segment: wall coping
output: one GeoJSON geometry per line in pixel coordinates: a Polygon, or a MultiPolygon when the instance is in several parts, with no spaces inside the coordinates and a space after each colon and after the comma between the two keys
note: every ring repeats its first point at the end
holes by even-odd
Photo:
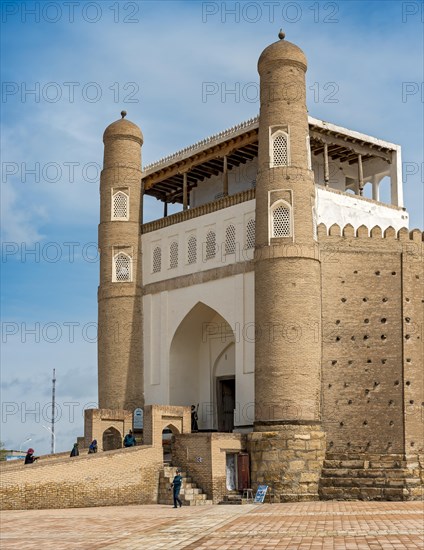
{"type": "MultiPolygon", "coordinates": [[[[101,451],[91,454],[85,453],[75,457],[71,457],[66,452],[67,456],[61,457],[57,459],[47,458],[48,457],[52,457],[55,455],[45,455],[40,457],[40,460],[30,465],[25,465],[23,460],[15,461],[19,464],[13,464],[14,460],[0,465],[0,472],[4,473],[16,471],[20,471],[24,468],[41,468],[59,464],[76,462],[80,461],[98,459],[111,457],[118,454],[140,452],[155,448],[157,450],[153,445],[139,445],[134,447],[115,449],[107,451],[101,451]],[[41,460],[41,458],[45,458],[45,460],[41,460]]],[[[161,448],[159,452],[163,452],[161,448]]]]}

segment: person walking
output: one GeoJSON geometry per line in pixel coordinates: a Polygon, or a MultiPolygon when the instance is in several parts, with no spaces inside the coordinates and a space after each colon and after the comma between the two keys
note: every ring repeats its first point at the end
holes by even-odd
{"type": "Polygon", "coordinates": [[[179,497],[183,479],[181,475],[180,474],[181,472],[178,468],[172,482],[171,487],[173,490],[173,496],[174,508],[178,508],[177,503],[180,507],[182,506],[182,502],[179,497]]]}
{"type": "Polygon", "coordinates": [[[79,448],[78,443],[76,443],[73,445],[73,449],[71,450],[70,457],[80,456],[79,455],[79,448]]]}
{"type": "Polygon", "coordinates": [[[26,455],[24,464],[31,464],[35,462],[40,457],[37,457],[33,456],[34,452],[35,451],[31,448],[29,448],[26,455]]]}

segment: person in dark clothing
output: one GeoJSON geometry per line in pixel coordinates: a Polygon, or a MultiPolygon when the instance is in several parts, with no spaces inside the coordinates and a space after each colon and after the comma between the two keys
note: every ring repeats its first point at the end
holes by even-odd
{"type": "Polygon", "coordinates": [[[31,464],[35,462],[40,457],[37,457],[33,456],[34,451],[31,447],[30,449],[28,449],[25,459],[25,464],[31,464]]]}
{"type": "Polygon", "coordinates": [[[124,447],[131,447],[136,445],[136,440],[131,430],[129,430],[129,433],[125,436],[124,441],[124,447]]]}
{"type": "Polygon", "coordinates": [[[97,440],[93,440],[89,447],[88,452],[88,454],[97,453],[98,448],[97,444],[97,440]]]}
{"type": "Polygon", "coordinates": [[[71,450],[70,457],[72,457],[79,456],[79,452],[78,443],[76,443],[73,445],[73,449],[71,450]]]}
{"type": "Polygon", "coordinates": [[[179,497],[180,492],[183,478],[180,474],[180,470],[176,469],[176,474],[171,485],[171,487],[173,490],[173,496],[174,508],[177,508],[177,503],[180,507],[182,506],[182,502],[179,497]]]}
{"type": "Polygon", "coordinates": [[[198,415],[197,413],[199,404],[196,409],[195,405],[192,405],[191,408],[191,431],[193,432],[197,432],[198,430],[198,415]]]}

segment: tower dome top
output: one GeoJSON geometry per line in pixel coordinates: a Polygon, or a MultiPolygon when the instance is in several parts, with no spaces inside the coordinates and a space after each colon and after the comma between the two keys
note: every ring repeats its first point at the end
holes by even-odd
{"type": "Polygon", "coordinates": [[[299,47],[292,43],[285,40],[285,34],[281,29],[279,33],[279,40],[273,43],[266,48],[265,49],[260,56],[258,62],[258,71],[260,72],[268,65],[276,63],[291,63],[300,64],[306,72],[307,66],[307,60],[305,54],[299,47]]]}
{"type": "Polygon", "coordinates": [[[122,118],[110,124],[105,130],[103,136],[103,143],[108,139],[115,139],[119,138],[128,139],[132,139],[139,142],[141,145],[143,142],[143,135],[139,127],[135,124],[129,120],[125,119],[126,111],[122,111],[121,116],[122,118]]]}

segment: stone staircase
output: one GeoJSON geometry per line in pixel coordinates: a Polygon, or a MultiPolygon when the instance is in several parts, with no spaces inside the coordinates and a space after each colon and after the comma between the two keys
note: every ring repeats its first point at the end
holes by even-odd
{"type": "MultiPolygon", "coordinates": [[[[183,478],[182,487],[180,493],[180,498],[184,506],[193,506],[208,505],[212,504],[212,500],[208,500],[207,496],[185,472],[181,472],[180,474],[183,478]]],[[[158,504],[173,505],[173,496],[172,488],[170,491],[170,486],[178,468],[176,467],[165,465],[163,469],[160,473],[159,482],[158,504]]]]}
{"type": "Polygon", "coordinates": [[[414,500],[423,491],[419,478],[407,463],[402,454],[387,454],[383,455],[345,454],[327,453],[319,484],[319,494],[321,500],[368,500],[393,501],[414,500]]]}

